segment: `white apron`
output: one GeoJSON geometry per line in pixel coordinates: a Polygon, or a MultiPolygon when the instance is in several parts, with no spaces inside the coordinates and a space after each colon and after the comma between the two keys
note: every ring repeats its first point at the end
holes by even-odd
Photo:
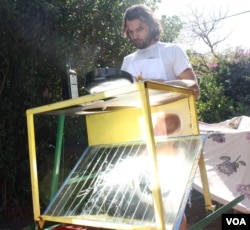
{"type": "Polygon", "coordinates": [[[136,78],[136,77],[140,76],[144,79],[153,80],[162,80],[166,81],[168,79],[167,78],[165,70],[163,63],[158,45],[157,44],[158,58],[152,58],[137,60],[135,60],[135,56],[132,60],[131,63],[128,68],[128,72],[133,76],[136,78]]]}

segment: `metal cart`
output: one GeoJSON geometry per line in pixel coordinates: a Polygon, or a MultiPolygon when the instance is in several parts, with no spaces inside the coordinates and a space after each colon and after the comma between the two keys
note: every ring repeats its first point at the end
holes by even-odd
{"type": "MultiPolygon", "coordinates": [[[[219,216],[221,209],[216,215],[214,206],[211,201],[202,150],[204,137],[200,135],[197,118],[195,100],[192,90],[186,88],[150,81],[145,81],[104,92],[84,96],[27,110],[28,137],[34,218],[37,229],[52,229],[61,224],[96,227],[111,229],[178,229],[180,225],[197,167],[200,168],[202,179],[206,210],[213,216],[199,224],[192,229],[199,229],[219,216]],[[58,189],[58,162],[55,161],[54,170],[52,178],[51,201],[47,208],[41,213],[40,204],[36,149],[34,116],[41,116],[39,115],[58,116],[57,142],[55,155],[60,154],[62,142],[64,119],[68,116],[84,116],[86,120],[88,144],[81,157],[62,185],[58,189]],[[47,227],[45,223],[53,223],[52,227],[47,227]]],[[[242,198],[242,196],[225,207],[222,211],[231,207],[242,198]]]]}

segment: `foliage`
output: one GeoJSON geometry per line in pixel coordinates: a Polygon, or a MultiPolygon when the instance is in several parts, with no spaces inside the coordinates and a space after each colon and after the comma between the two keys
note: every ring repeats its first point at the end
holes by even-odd
{"type": "MultiPolygon", "coordinates": [[[[31,195],[26,123],[26,109],[63,100],[62,83],[67,77],[67,70],[71,67],[77,71],[79,80],[80,96],[86,93],[83,88],[85,73],[96,68],[108,66],[116,68],[120,67],[123,57],[135,49],[122,37],[121,30],[122,14],[126,8],[132,4],[145,2],[154,7],[157,1],[151,0],[143,1],[127,0],[129,1],[109,0],[104,1],[80,0],[1,0],[0,17],[1,21],[0,28],[0,152],[0,178],[2,186],[0,193],[0,212],[14,204],[21,205],[20,203],[31,204],[31,195]]],[[[56,130],[57,118],[53,116],[47,117],[43,116],[35,119],[37,131],[36,139],[39,143],[37,151],[38,159],[41,163],[39,167],[39,176],[46,177],[53,163],[54,145],[56,137],[56,130]]],[[[64,141],[65,145],[77,145],[79,149],[83,149],[86,144],[84,119],[77,117],[66,118],[64,141]],[[79,141],[73,137],[80,137],[79,141]]],[[[78,157],[73,150],[74,160],[78,157]]]]}
{"type": "Polygon", "coordinates": [[[249,103],[250,95],[249,89],[250,83],[250,50],[237,49],[235,53],[230,53],[224,57],[220,63],[220,65],[216,71],[218,72],[218,81],[224,83],[224,91],[226,96],[234,99],[234,105],[235,113],[239,114],[250,115],[250,107],[249,103]]]}
{"type": "Polygon", "coordinates": [[[0,205],[4,210],[8,206],[20,202],[30,202],[29,164],[28,159],[25,109],[58,100],[60,95],[57,91],[61,72],[58,63],[59,56],[57,50],[58,46],[56,25],[60,18],[57,2],[53,5],[48,1],[6,1],[1,2],[0,16],[1,20],[0,29],[1,33],[0,40],[0,78],[1,76],[0,95],[1,99],[0,110],[1,117],[0,122],[0,178],[2,185],[0,205]],[[51,96],[51,90],[53,87],[53,99],[51,96]],[[23,198],[19,200],[19,196],[23,198]]]}
{"type": "Polygon", "coordinates": [[[200,88],[200,97],[198,100],[197,105],[197,109],[199,117],[199,121],[200,120],[210,123],[218,122],[227,119],[229,114],[232,114],[233,106],[232,99],[229,98],[224,95],[223,86],[222,84],[217,82],[216,76],[210,75],[206,75],[208,76],[201,77],[200,88]]]}
{"type": "MultiPolygon", "coordinates": [[[[201,64],[193,65],[197,68],[195,71],[199,72],[201,95],[197,103],[197,107],[200,120],[208,122],[219,122],[231,118],[235,116],[250,115],[250,108],[249,103],[250,94],[249,90],[250,84],[250,54],[248,50],[236,49],[234,52],[230,51],[220,56],[216,59],[213,59],[207,62],[209,68],[201,69],[201,64]]],[[[192,59],[196,63],[198,63],[197,59],[192,59]]],[[[202,56],[198,59],[201,60],[202,56]]]]}
{"type": "Polygon", "coordinates": [[[163,16],[161,20],[162,28],[163,28],[163,32],[161,36],[161,40],[164,42],[169,42],[171,43],[175,41],[175,40],[178,36],[183,26],[183,24],[179,18],[179,17],[176,16],[168,17],[163,16]]]}

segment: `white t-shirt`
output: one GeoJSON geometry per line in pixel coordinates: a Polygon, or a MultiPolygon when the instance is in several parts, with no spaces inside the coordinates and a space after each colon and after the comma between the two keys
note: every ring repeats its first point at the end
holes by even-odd
{"type": "Polygon", "coordinates": [[[175,44],[158,42],[150,46],[145,49],[139,49],[135,52],[125,57],[122,64],[121,69],[129,73],[135,77],[142,76],[143,79],[159,80],[163,80],[167,81],[172,80],[176,80],[179,75],[185,70],[189,68],[192,68],[188,58],[186,54],[181,47],[175,44]]]}

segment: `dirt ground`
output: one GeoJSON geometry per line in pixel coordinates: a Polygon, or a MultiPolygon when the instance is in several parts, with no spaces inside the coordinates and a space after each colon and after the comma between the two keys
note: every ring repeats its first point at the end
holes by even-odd
{"type": "MultiPolygon", "coordinates": [[[[203,195],[195,190],[193,190],[192,193],[191,197],[190,202],[191,205],[187,204],[186,210],[187,226],[188,227],[192,226],[196,223],[202,219],[206,217],[207,213],[204,206],[204,202],[203,195]]],[[[32,218],[32,214],[29,214],[27,217],[20,219],[17,218],[15,221],[7,221],[3,223],[0,223],[0,230],[22,230],[26,227],[30,226],[34,226],[34,223],[32,218]]],[[[203,229],[204,230],[221,230],[221,220],[219,217],[217,220],[213,222],[203,229]]],[[[232,213],[234,211],[229,209],[228,213],[232,213]]],[[[219,204],[214,203],[217,207],[217,209],[219,204]]]]}
{"type": "MultiPolygon", "coordinates": [[[[204,218],[208,215],[204,205],[204,200],[203,195],[195,190],[192,190],[191,196],[191,200],[190,204],[191,205],[187,204],[186,209],[187,227],[187,228],[192,226],[204,218]]],[[[203,230],[221,230],[221,218],[219,218],[204,228],[203,230]]],[[[218,205],[220,204],[213,203],[218,209],[218,205]]]]}

